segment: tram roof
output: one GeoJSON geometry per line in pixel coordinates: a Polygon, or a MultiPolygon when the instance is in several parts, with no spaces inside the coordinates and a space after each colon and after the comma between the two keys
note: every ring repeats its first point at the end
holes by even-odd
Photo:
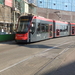
{"type": "Polygon", "coordinates": [[[68,22],[62,21],[58,21],[54,20],[54,22],[59,23],[63,23],[68,24],[68,22]]]}
{"type": "Polygon", "coordinates": [[[53,20],[42,17],[38,16],[34,16],[33,19],[37,19],[46,21],[53,22],[53,20]]]}
{"type": "Polygon", "coordinates": [[[73,25],[75,25],[75,23],[70,23],[73,25]]]}

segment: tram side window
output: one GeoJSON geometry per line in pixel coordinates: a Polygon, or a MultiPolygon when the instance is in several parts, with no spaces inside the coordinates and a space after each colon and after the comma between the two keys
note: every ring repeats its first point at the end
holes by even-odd
{"type": "Polygon", "coordinates": [[[64,32],[65,30],[65,26],[64,25],[60,25],[60,32],[64,32]]]}
{"type": "Polygon", "coordinates": [[[45,24],[39,23],[37,29],[37,33],[41,33],[48,32],[48,24],[45,24]]]}
{"type": "Polygon", "coordinates": [[[52,31],[52,25],[50,25],[50,31],[52,31]]]}
{"type": "Polygon", "coordinates": [[[37,29],[37,33],[40,33],[40,29],[41,29],[40,23],[39,22],[37,29]]]}
{"type": "Polygon", "coordinates": [[[46,32],[48,32],[48,25],[46,25],[46,32]]]}
{"type": "Polygon", "coordinates": [[[41,26],[41,32],[45,32],[45,25],[43,23],[41,26]]]}
{"type": "Polygon", "coordinates": [[[62,28],[64,27],[61,25],[60,26],[60,32],[64,31],[63,30],[62,28]]]}
{"type": "Polygon", "coordinates": [[[68,31],[68,26],[64,25],[61,25],[60,28],[60,32],[64,32],[68,31]]]}

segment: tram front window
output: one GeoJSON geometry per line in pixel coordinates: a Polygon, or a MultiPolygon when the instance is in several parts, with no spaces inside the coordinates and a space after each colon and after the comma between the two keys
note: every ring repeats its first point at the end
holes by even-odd
{"type": "Polygon", "coordinates": [[[17,32],[27,32],[28,30],[29,22],[19,22],[17,32]]]}

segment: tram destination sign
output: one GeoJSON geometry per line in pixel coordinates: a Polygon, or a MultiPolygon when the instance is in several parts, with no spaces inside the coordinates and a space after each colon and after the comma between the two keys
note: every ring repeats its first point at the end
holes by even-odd
{"type": "Polygon", "coordinates": [[[22,16],[21,18],[20,16],[20,21],[24,22],[28,22],[32,20],[32,16],[22,16]]]}
{"type": "Polygon", "coordinates": [[[20,21],[24,21],[28,22],[30,20],[28,19],[20,19],[20,21]]]}

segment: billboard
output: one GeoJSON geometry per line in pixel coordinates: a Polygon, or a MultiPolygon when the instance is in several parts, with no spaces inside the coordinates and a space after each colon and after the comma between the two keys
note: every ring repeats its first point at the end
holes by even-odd
{"type": "Polygon", "coordinates": [[[14,0],[5,0],[5,5],[11,7],[12,7],[12,1],[14,0]]]}

